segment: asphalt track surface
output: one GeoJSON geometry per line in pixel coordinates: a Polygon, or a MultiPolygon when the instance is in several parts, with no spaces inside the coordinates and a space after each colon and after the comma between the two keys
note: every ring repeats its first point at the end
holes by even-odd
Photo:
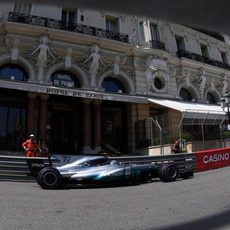
{"type": "Polygon", "coordinates": [[[170,183],[164,183],[158,180],[146,184],[135,186],[112,187],[102,188],[78,188],[70,187],[59,190],[42,190],[36,183],[8,182],[0,181],[0,230],[47,230],[51,229],[60,230],[105,230],[109,229],[124,230],[132,230],[136,229],[141,230],[181,230],[200,229],[204,230],[215,229],[225,230],[230,229],[230,167],[227,167],[200,173],[196,173],[194,178],[186,180],[180,180],[170,183]]]}

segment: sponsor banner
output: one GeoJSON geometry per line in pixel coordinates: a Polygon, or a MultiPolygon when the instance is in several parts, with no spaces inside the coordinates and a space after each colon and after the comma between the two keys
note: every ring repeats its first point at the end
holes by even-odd
{"type": "Polygon", "coordinates": [[[221,149],[214,149],[202,151],[198,151],[195,153],[196,159],[196,170],[197,172],[209,170],[223,167],[228,166],[230,166],[230,148],[223,148],[221,149]]]}

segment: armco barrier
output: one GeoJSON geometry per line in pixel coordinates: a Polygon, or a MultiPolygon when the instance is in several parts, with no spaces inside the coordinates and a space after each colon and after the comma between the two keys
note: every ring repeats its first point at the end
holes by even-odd
{"type": "MultiPolygon", "coordinates": [[[[139,163],[137,164],[144,163],[156,162],[161,165],[163,162],[176,162],[179,172],[183,173],[188,171],[195,170],[195,154],[191,153],[192,154],[179,154],[159,156],[150,156],[116,157],[110,157],[109,160],[116,160],[123,163],[139,163]]],[[[28,168],[27,157],[15,156],[0,156],[0,181],[4,180],[9,181],[34,181],[34,178],[30,176],[30,172],[28,168]]],[[[64,163],[69,163],[79,158],[79,156],[67,155],[63,156],[53,155],[51,159],[54,165],[59,162],[64,163]]],[[[41,159],[48,163],[48,158],[33,158],[38,160],[41,159]]]]}
{"type": "MultiPolygon", "coordinates": [[[[30,172],[28,166],[27,159],[28,159],[27,157],[17,156],[0,156],[0,181],[34,181],[34,177],[30,176],[30,172]]],[[[30,159],[41,159],[44,163],[48,164],[48,162],[49,162],[47,157],[45,158],[39,157],[41,158],[29,158],[30,159]]],[[[57,162],[56,159],[51,158],[51,159],[54,164],[57,162]]]]}
{"type": "Polygon", "coordinates": [[[195,152],[196,160],[196,172],[204,171],[214,169],[223,167],[228,166],[230,166],[230,148],[223,148],[219,149],[215,149],[200,151],[195,152]]]}
{"type": "Polygon", "coordinates": [[[168,155],[152,156],[136,156],[110,157],[111,160],[116,160],[123,163],[139,163],[137,164],[144,163],[155,162],[158,164],[160,164],[168,162],[172,162],[176,163],[180,173],[184,173],[188,171],[195,171],[196,166],[195,163],[195,154],[193,153],[186,154],[188,153],[184,154],[172,154],[168,155]]]}

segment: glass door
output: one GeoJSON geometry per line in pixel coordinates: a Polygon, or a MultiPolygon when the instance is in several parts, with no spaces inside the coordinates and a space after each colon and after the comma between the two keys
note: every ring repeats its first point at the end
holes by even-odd
{"type": "Polygon", "coordinates": [[[25,139],[26,121],[26,98],[24,94],[21,94],[15,91],[15,92],[5,90],[1,90],[0,99],[0,117],[1,115],[0,124],[0,150],[22,151],[21,144],[24,140],[25,139]],[[11,95],[18,95],[18,97],[14,97],[11,95]]]}
{"type": "Polygon", "coordinates": [[[79,99],[62,97],[58,96],[51,96],[49,100],[48,111],[48,119],[47,123],[48,127],[48,136],[47,140],[49,147],[50,153],[57,153],[74,154],[78,152],[82,146],[82,137],[81,133],[82,127],[82,111],[81,104],[79,99]]]}
{"type": "Polygon", "coordinates": [[[107,144],[118,150],[123,153],[127,151],[127,142],[126,129],[125,108],[124,106],[111,106],[105,105],[103,106],[102,115],[102,138],[103,144],[107,144]]]}
{"type": "Polygon", "coordinates": [[[64,153],[70,152],[68,153],[70,153],[74,151],[74,146],[73,139],[72,134],[73,136],[73,125],[72,127],[73,119],[73,115],[71,112],[67,111],[60,111],[56,110],[58,111],[53,111],[52,116],[52,126],[51,124],[52,133],[51,137],[52,149],[53,152],[64,153]]]}

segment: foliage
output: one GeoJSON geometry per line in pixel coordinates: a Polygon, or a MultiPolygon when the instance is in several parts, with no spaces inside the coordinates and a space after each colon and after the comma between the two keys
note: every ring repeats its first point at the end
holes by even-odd
{"type": "Polygon", "coordinates": [[[222,136],[223,134],[223,139],[230,138],[230,131],[227,131],[223,132],[222,136]]]}
{"type": "MultiPolygon", "coordinates": [[[[187,142],[193,141],[194,140],[194,136],[190,133],[183,133],[181,137],[182,140],[183,139],[187,142]]],[[[172,135],[168,137],[168,141],[169,143],[173,143],[177,140],[180,139],[180,137],[177,135],[172,135]]]]}

